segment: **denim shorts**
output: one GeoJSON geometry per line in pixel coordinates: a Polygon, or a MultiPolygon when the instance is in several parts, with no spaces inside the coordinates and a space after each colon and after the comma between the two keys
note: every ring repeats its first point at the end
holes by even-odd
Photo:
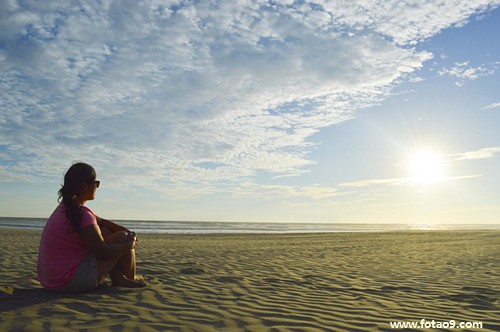
{"type": "Polygon", "coordinates": [[[61,289],[57,290],[59,292],[64,292],[73,293],[84,292],[89,291],[96,288],[98,284],[98,276],[97,261],[95,257],[91,254],[90,254],[80,262],[74,275],[72,279],[61,289]]]}

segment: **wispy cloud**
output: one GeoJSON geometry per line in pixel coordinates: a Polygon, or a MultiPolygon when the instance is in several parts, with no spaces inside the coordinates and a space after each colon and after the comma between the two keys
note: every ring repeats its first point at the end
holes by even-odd
{"type": "MultiPolygon", "coordinates": [[[[403,178],[394,178],[374,179],[370,179],[348,182],[340,183],[338,187],[352,187],[359,188],[363,187],[380,186],[390,186],[407,185],[411,185],[420,183],[420,180],[410,177],[405,177],[403,178]]],[[[481,175],[466,175],[462,176],[444,177],[436,181],[441,182],[445,182],[452,181],[469,179],[474,178],[481,177],[481,175]]]]}
{"type": "MultiPolygon", "coordinates": [[[[419,70],[433,56],[412,46],[450,26],[465,24],[470,16],[493,8],[490,1],[454,1],[438,4],[433,1],[408,4],[397,1],[376,2],[272,3],[251,1],[207,2],[110,1],[70,3],[56,1],[28,2],[4,1],[0,9],[0,142],[2,181],[23,178],[31,181],[59,177],[71,160],[89,161],[115,186],[123,188],[133,185],[183,196],[210,193],[250,181],[263,172],[278,176],[302,174],[312,162],[310,137],[321,129],[353,118],[355,110],[375,104],[387,96],[393,86],[419,70]]],[[[290,195],[330,195],[329,189],[308,188],[290,195]]],[[[466,70],[457,74],[470,77],[466,70]]]]}
{"type": "Polygon", "coordinates": [[[340,183],[339,186],[342,187],[366,187],[370,186],[389,185],[400,185],[408,182],[408,179],[404,178],[386,178],[382,179],[371,179],[361,180],[349,182],[340,183]]]}
{"type": "Polygon", "coordinates": [[[492,158],[499,154],[500,154],[500,147],[490,147],[486,148],[482,148],[477,150],[471,151],[466,152],[454,155],[456,161],[457,160],[462,160],[483,159],[492,158]]]}
{"type": "Polygon", "coordinates": [[[498,103],[492,103],[480,109],[484,110],[488,110],[500,108],[500,102],[496,102],[498,103]]]}
{"type": "Polygon", "coordinates": [[[466,81],[475,80],[482,77],[494,74],[498,68],[499,63],[488,64],[484,64],[480,66],[476,67],[471,66],[470,62],[466,61],[468,62],[456,63],[451,68],[443,68],[437,73],[441,76],[447,76],[451,77],[455,79],[455,84],[460,87],[464,85],[466,81]]]}

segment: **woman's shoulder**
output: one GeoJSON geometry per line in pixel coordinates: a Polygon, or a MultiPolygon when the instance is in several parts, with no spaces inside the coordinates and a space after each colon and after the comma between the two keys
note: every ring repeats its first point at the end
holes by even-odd
{"type": "Polygon", "coordinates": [[[97,224],[97,220],[95,215],[91,209],[85,206],[82,206],[82,222],[84,221],[85,224],[97,224]]]}
{"type": "Polygon", "coordinates": [[[49,219],[58,218],[60,216],[65,214],[64,205],[62,202],[56,206],[51,215],[49,218],[49,219]]]}

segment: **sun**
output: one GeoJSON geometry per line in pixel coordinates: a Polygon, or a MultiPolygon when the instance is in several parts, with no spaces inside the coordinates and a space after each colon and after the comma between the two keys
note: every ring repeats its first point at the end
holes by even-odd
{"type": "Polygon", "coordinates": [[[442,157],[438,154],[434,152],[430,151],[421,151],[412,155],[408,163],[409,165],[409,170],[410,180],[415,183],[423,184],[434,183],[444,180],[445,176],[444,171],[444,161],[442,157]]]}

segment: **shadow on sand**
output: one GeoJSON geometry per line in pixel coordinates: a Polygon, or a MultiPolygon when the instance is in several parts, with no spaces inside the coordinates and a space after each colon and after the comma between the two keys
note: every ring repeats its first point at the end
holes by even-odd
{"type": "Polygon", "coordinates": [[[61,301],[68,300],[87,300],[91,297],[104,295],[117,294],[130,291],[130,289],[123,288],[101,287],[89,292],[81,293],[60,293],[49,291],[43,288],[13,288],[9,286],[1,286],[2,288],[0,292],[0,312],[6,312],[25,309],[29,307],[61,301]]]}

